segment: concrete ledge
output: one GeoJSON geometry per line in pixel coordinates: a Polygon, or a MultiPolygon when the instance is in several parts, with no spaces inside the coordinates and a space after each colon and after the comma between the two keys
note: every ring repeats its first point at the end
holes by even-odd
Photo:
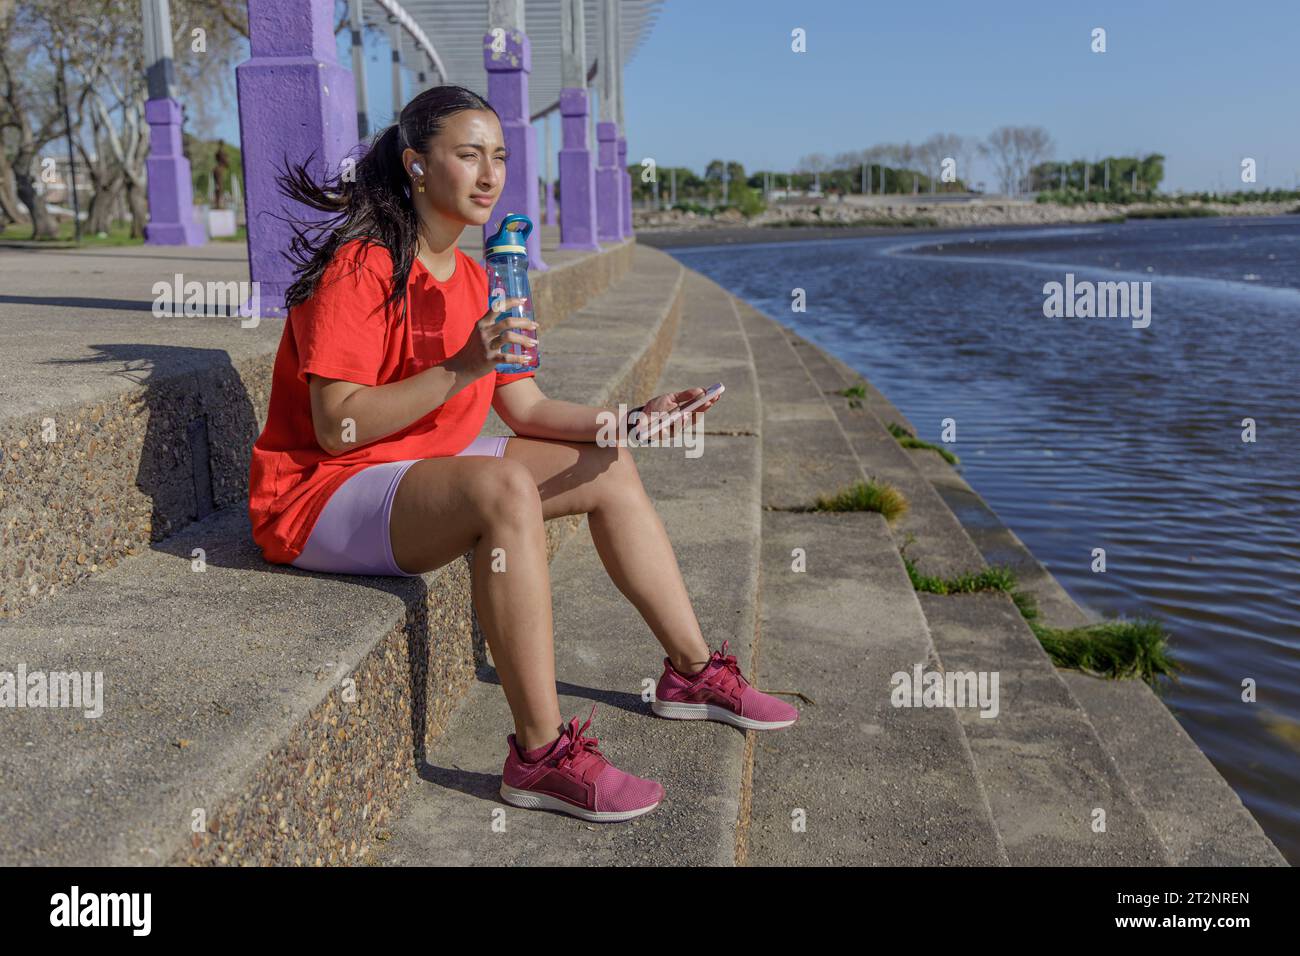
{"type": "MultiPolygon", "coordinates": [[[[23,662],[29,671],[102,671],[106,682],[104,715],[94,720],[63,710],[20,710],[0,724],[0,812],[12,837],[0,847],[0,863],[130,864],[135,863],[343,863],[364,857],[376,828],[385,824],[427,743],[442,732],[485,657],[484,643],[475,632],[467,564],[463,558],[418,579],[311,574],[261,561],[242,506],[214,513],[155,548],[0,625],[4,660],[23,662]],[[198,832],[192,829],[195,809],[203,812],[198,832]],[[192,563],[201,547],[205,570],[192,563]]],[[[681,269],[676,267],[652,301],[631,288],[621,310],[640,334],[634,342],[593,336],[587,351],[608,373],[583,400],[594,403],[656,377],[680,313],[681,269]]],[[[579,519],[547,522],[548,553],[554,555],[579,519]]],[[[581,318],[567,326],[580,333],[581,318]]]]}
{"type": "MultiPolygon", "coordinates": [[[[6,412],[0,418],[0,551],[0,618],[9,617],[146,549],[216,510],[246,502],[250,448],[264,425],[274,359],[285,320],[270,319],[244,330],[236,317],[157,318],[151,314],[153,284],[181,273],[186,281],[248,281],[244,246],[220,243],[199,250],[133,247],[41,253],[0,249],[0,268],[6,276],[0,332],[0,395],[6,412]],[[95,297],[70,297],[49,291],[73,287],[95,288],[95,297]]],[[[631,266],[636,241],[628,240],[593,254],[546,252],[553,268],[531,277],[543,336],[567,314],[617,283],[631,266]]]]}

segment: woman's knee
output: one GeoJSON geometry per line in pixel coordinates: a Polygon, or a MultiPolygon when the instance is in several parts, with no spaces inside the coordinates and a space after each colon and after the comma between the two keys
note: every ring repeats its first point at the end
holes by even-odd
{"type": "Polygon", "coordinates": [[[608,500],[610,496],[645,495],[644,489],[631,449],[625,445],[597,447],[596,452],[604,457],[598,470],[597,487],[601,489],[602,500],[608,500]]]}
{"type": "Polygon", "coordinates": [[[540,494],[530,470],[520,462],[503,457],[488,461],[471,485],[469,496],[471,502],[482,515],[485,521],[509,521],[514,522],[536,518],[540,521],[542,513],[540,494]]]}

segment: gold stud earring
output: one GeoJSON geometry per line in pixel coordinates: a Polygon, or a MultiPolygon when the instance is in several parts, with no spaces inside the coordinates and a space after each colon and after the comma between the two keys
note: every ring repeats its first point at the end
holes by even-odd
{"type": "Polygon", "coordinates": [[[425,193],[425,188],[423,178],[421,178],[417,184],[417,191],[420,193],[425,193]]]}

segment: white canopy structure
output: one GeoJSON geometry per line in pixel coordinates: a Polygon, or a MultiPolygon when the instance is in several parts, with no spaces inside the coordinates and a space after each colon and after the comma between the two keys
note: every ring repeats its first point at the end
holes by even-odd
{"type": "MultiPolygon", "coordinates": [[[[483,39],[489,28],[489,0],[357,0],[364,23],[387,29],[396,23],[400,28],[401,61],[406,69],[426,75],[426,85],[454,83],[486,96],[487,81],[483,63],[483,39]]],[[[561,0],[526,0],[524,29],[532,49],[532,70],[529,82],[530,115],[535,120],[558,107],[561,87],[561,0]]],[[[620,45],[623,65],[627,64],[650,32],[664,0],[620,0],[620,45]]],[[[592,40],[602,35],[602,3],[598,0],[586,0],[584,11],[587,46],[587,78],[591,80],[599,73],[601,44],[592,40]]]]}

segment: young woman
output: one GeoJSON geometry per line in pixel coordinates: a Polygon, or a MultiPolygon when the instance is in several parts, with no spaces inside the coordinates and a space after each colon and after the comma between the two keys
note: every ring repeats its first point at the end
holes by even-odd
{"type": "MultiPolygon", "coordinates": [[[[485,100],[460,86],[442,86],[417,95],[347,175],[318,186],[302,166],[280,178],[287,195],[333,217],[320,229],[298,224],[291,251],[299,269],[286,297],[290,309],[275,363],[267,424],[253,448],[249,488],[253,535],[267,560],[323,572],[412,576],[429,572],[472,550],[472,599],[513,716],[501,793],[514,806],[559,810],[590,821],[626,820],[651,810],[664,798],[661,784],[615,769],[585,733],[591,722],[562,721],[557,699],[544,520],[585,512],[596,549],[613,582],[638,610],[667,653],[653,709],[664,717],[721,720],[749,730],[790,726],[798,717],[794,708],[750,686],[725,648],[711,653],[697,622],[669,540],[626,447],[596,445],[602,417],[616,411],[546,398],[531,372],[497,373],[508,343],[531,344],[535,323],[518,321],[513,332],[495,320],[520,300],[509,299],[483,314],[488,295],[485,270],[456,247],[463,229],[487,224],[505,183],[506,153],[499,117],[485,100]],[[515,434],[512,438],[479,436],[490,404],[515,434]]],[[[669,412],[704,393],[697,387],[653,397],[644,412],[669,412]]]]}

